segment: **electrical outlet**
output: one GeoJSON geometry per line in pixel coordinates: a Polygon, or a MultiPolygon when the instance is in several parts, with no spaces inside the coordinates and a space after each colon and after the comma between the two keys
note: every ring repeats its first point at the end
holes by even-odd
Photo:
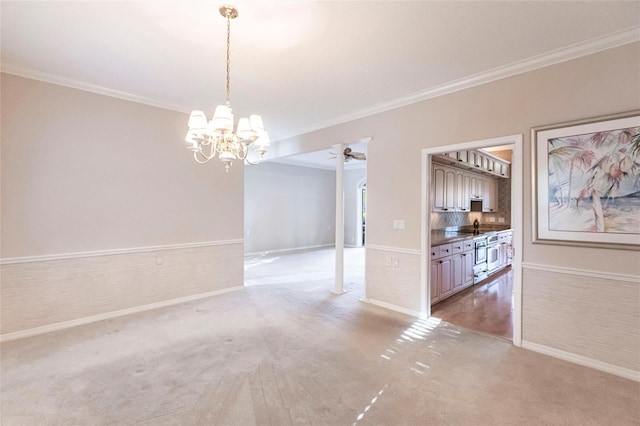
{"type": "Polygon", "coordinates": [[[405,228],[405,222],[404,220],[394,219],[393,222],[393,229],[402,230],[406,229],[405,228]]]}
{"type": "Polygon", "coordinates": [[[156,265],[162,265],[163,263],[163,258],[161,256],[157,256],[156,259],[156,265]]]}
{"type": "Polygon", "coordinates": [[[498,222],[501,223],[505,223],[505,218],[500,217],[499,219],[498,217],[498,222]]]}
{"type": "Polygon", "coordinates": [[[392,266],[392,258],[391,256],[387,256],[385,260],[386,267],[387,266],[392,266]]]}
{"type": "Polygon", "coordinates": [[[496,221],[495,218],[496,217],[489,217],[488,220],[490,223],[494,223],[496,221]]]}
{"type": "Polygon", "coordinates": [[[395,268],[399,268],[399,258],[397,257],[392,257],[392,267],[395,268]]]}

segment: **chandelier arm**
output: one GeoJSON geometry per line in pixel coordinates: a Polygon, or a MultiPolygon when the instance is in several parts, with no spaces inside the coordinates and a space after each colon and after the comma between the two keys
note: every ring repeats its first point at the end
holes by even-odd
{"type": "Polygon", "coordinates": [[[211,161],[214,157],[207,157],[204,155],[199,151],[195,151],[194,154],[194,158],[197,163],[201,164],[205,164],[211,161]],[[200,160],[198,157],[198,153],[199,154],[204,158],[204,160],[200,160]]]}
{"type": "Polygon", "coordinates": [[[260,163],[263,158],[264,153],[260,153],[260,157],[255,161],[253,161],[249,160],[248,156],[245,157],[244,160],[247,164],[252,165],[256,165],[260,163]]]}

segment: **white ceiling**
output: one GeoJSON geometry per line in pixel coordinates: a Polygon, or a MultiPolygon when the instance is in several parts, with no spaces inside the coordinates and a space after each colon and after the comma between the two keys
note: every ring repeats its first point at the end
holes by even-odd
{"type": "MultiPolygon", "coordinates": [[[[478,81],[478,75],[500,75],[499,70],[516,72],[640,38],[640,2],[590,2],[380,1],[281,1],[235,1],[240,16],[231,23],[231,102],[237,116],[260,113],[274,141],[432,96],[453,82],[478,81]]],[[[222,2],[80,1],[15,2],[1,1],[1,58],[3,71],[122,97],[186,112],[199,108],[211,115],[215,106],[225,101],[225,22],[217,10],[222,2]]]]}

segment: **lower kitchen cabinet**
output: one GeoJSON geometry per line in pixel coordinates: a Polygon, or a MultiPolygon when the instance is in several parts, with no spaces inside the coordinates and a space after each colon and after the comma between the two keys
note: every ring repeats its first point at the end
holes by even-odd
{"type": "Polygon", "coordinates": [[[474,245],[470,244],[465,246],[462,242],[433,247],[431,251],[432,259],[430,265],[430,278],[431,304],[434,304],[472,285],[474,278],[474,253],[473,249],[462,252],[457,250],[458,247],[463,248],[471,247],[474,245]]]}
{"type": "Polygon", "coordinates": [[[474,279],[474,269],[473,271],[474,263],[474,254],[473,250],[472,250],[462,253],[462,271],[463,289],[473,285],[474,279]]]}

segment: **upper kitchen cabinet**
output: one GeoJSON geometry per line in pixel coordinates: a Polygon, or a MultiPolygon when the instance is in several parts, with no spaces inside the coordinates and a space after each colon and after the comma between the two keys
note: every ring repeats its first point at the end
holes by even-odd
{"type": "Polygon", "coordinates": [[[495,176],[503,178],[509,178],[510,166],[509,162],[487,152],[472,150],[466,150],[462,151],[454,151],[432,156],[433,161],[442,164],[450,165],[450,166],[480,173],[487,175],[495,176]]]}
{"type": "Polygon", "coordinates": [[[482,211],[487,212],[493,212],[497,211],[497,178],[483,175],[437,164],[433,164],[431,181],[432,211],[437,212],[470,212],[470,207],[471,199],[477,199],[482,200],[482,211]]]}
{"type": "Polygon", "coordinates": [[[447,167],[443,167],[438,165],[434,165],[432,175],[433,188],[432,189],[433,199],[432,206],[432,210],[444,212],[449,211],[455,211],[456,191],[455,192],[456,182],[456,177],[455,170],[447,167]]]}

